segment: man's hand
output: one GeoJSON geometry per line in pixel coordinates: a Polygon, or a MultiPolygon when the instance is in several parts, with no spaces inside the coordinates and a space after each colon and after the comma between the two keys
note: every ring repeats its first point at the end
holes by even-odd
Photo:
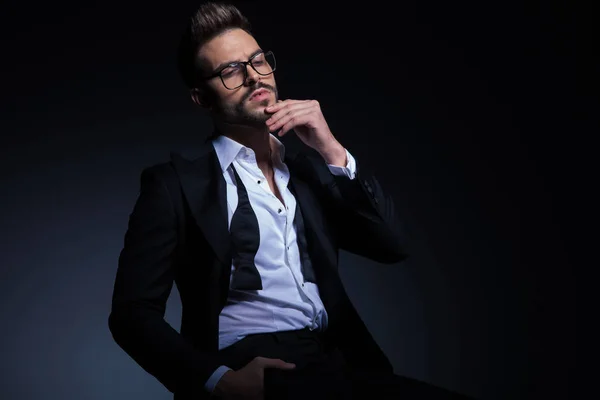
{"type": "Polygon", "coordinates": [[[264,368],[277,368],[287,370],[295,369],[295,364],[286,362],[280,359],[274,359],[262,357],[256,357],[244,367],[236,371],[227,371],[221,378],[215,387],[213,395],[226,400],[235,399],[262,400],[264,396],[264,368]]]}
{"type": "Polygon", "coordinates": [[[266,108],[265,111],[272,115],[266,122],[270,132],[274,132],[281,128],[278,135],[281,137],[289,131],[293,129],[299,138],[308,146],[315,150],[330,164],[345,167],[347,162],[345,149],[337,140],[331,132],[322,112],[318,101],[314,100],[284,100],[266,108]]]}

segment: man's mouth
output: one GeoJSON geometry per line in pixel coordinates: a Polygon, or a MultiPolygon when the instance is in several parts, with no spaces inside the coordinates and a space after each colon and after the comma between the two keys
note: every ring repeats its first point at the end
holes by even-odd
{"type": "Polygon", "coordinates": [[[262,88],[260,89],[255,90],[249,98],[249,101],[257,100],[261,100],[268,96],[269,92],[267,89],[262,88]]]}

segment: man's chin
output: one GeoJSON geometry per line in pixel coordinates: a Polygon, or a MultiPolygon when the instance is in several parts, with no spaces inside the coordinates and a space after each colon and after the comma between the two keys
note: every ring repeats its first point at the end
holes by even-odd
{"type": "Polygon", "coordinates": [[[262,108],[263,109],[272,104],[272,100],[267,98],[259,101],[253,101],[255,100],[248,101],[248,106],[249,108],[254,110],[262,108]]]}
{"type": "Polygon", "coordinates": [[[245,113],[234,118],[231,118],[230,121],[243,125],[251,126],[257,128],[266,127],[266,120],[271,116],[264,113],[264,109],[255,109],[253,110],[247,110],[245,113]]]}
{"type": "Polygon", "coordinates": [[[254,104],[251,106],[246,108],[245,112],[246,116],[252,119],[260,121],[265,121],[271,116],[265,112],[265,108],[271,104],[269,100],[263,100],[258,103],[254,104]]]}

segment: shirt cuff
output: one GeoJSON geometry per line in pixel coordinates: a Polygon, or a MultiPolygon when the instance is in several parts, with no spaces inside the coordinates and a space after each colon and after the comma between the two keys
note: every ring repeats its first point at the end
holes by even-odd
{"type": "Polygon", "coordinates": [[[355,178],[356,172],[356,162],[354,158],[346,148],[347,162],[346,167],[341,167],[330,164],[327,164],[331,173],[338,176],[346,176],[351,180],[355,178]]]}
{"type": "Polygon", "coordinates": [[[205,389],[210,393],[212,393],[215,387],[221,378],[227,371],[231,370],[232,369],[226,366],[219,366],[221,367],[217,368],[209,378],[205,384],[205,389]]]}

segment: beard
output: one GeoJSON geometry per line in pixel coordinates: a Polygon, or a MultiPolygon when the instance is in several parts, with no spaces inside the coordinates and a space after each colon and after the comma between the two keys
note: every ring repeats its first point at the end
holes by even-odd
{"type": "Polygon", "coordinates": [[[266,99],[250,104],[248,100],[254,91],[258,89],[263,88],[268,90],[275,95],[275,103],[278,99],[278,92],[276,87],[263,83],[259,83],[249,89],[245,95],[241,98],[239,102],[231,104],[226,104],[220,103],[215,111],[219,118],[223,121],[231,124],[242,125],[258,128],[265,127],[265,122],[271,115],[264,112],[264,107],[269,105],[270,99],[266,99]]]}

